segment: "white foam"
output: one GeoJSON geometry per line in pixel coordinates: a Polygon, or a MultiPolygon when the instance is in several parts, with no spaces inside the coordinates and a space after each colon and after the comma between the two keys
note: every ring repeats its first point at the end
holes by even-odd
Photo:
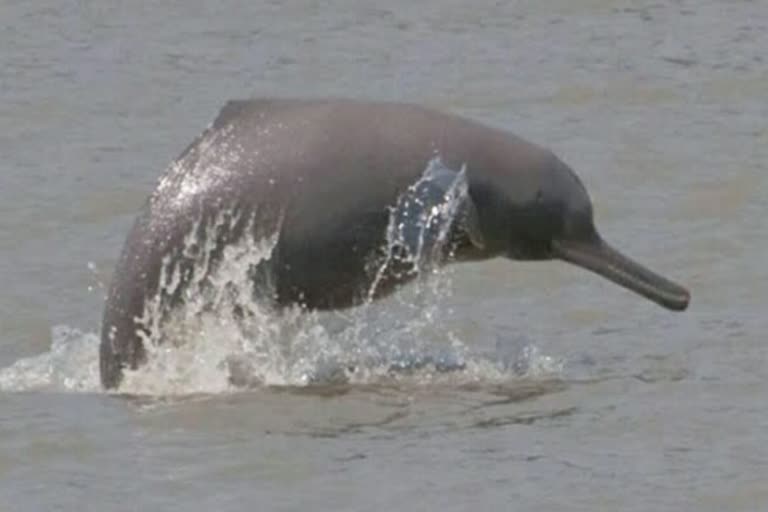
{"type": "MultiPolygon", "coordinates": [[[[388,320],[368,323],[371,315],[363,314],[351,320],[346,318],[341,329],[329,325],[336,319],[293,311],[285,315],[271,318],[258,339],[244,339],[240,331],[223,328],[210,316],[199,323],[200,329],[183,344],[154,347],[148,363],[137,371],[127,371],[120,392],[140,395],[159,396],[230,393],[263,386],[319,386],[342,383],[353,385],[402,384],[416,386],[462,386],[468,384],[492,385],[526,379],[548,379],[561,377],[563,361],[541,353],[534,345],[528,344],[507,349],[501,349],[489,354],[472,353],[465,343],[450,334],[442,338],[436,335],[436,325],[405,320],[395,328],[387,330],[388,320]]],[[[19,360],[0,371],[0,391],[102,392],[99,377],[98,335],[62,325],[52,328],[52,346],[49,352],[19,360]]],[[[376,314],[401,315],[400,309],[387,304],[376,314]]]]}
{"type": "Polygon", "coordinates": [[[53,327],[51,351],[35,356],[21,359],[9,366],[0,370],[0,391],[55,391],[96,392],[101,390],[98,355],[99,339],[95,333],[85,333],[76,329],[62,325],[53,327]]]}

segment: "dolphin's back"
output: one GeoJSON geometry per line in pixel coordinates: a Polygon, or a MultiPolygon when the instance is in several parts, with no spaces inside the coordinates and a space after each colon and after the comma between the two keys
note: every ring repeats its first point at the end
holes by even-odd
{"type": "MultiPolygon", "coordinates": [[[[107,388],[118,385],[122,367],[137,367],[145,357],[139,332],[148,328],[142,319],[148,299],[157,296],[162,267],[170,260],[177,262],[184,274],[194,264],[186,248],[190,236],[200,234],[199,227],[227,215],[230,228],[217,232],[215,241],[219,256],[226,245],[249,233],[260,236],[275,232],[279,234],[272,256],[276,282],[275,300],[278,305],[299,302],[313,308],[336,308],[352,306],[363,299],[370,273],[370,258],[383,244],[391,207],[399,196],[423,174],[432,159],[439,156],[443,164],[456,171],[465,164],[476,182],[482,182],[482,173],[518,167],[521,173],[544,154],[540,149],[500,130],[484,126],[472,121],[414,105],[343,100],[254,99],[228,101],[208,128],[169,166],[132,227],[117,265],[107,298],[102,325],[101,362],[102,381],[107,388]]],[[[180,297],[168,296],[169,305],[180,297]]]]}

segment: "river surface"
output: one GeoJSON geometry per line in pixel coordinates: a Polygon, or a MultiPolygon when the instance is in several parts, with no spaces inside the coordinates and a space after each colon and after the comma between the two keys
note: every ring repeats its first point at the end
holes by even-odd
{"type": "MultiPolygon", "coordinates": [[[[768,122],[768,4],[761,1],[680,0],[424,1],[171,1],[159,3],[100,1],[1,1],[0,12],[0,506],[3,511],[475,510],[768,511],[768,122]],[[359,97],[417,102],[473,117],[549,147],[578,172],[591,192],[600,230],[613,244],[652,268],[689,286],[694,300],[686,313],[672,314],[594,275],[562,263],[494,262],[453,266],[426,302],[410,289],[356,319],[364,328],[379,323],[418,325],[419,339],[404,342],[390,330],[383,364],[403,371],[364,374],[353,381],[306,386],[273,360],[276,386],[239,391],[227,387],[220,361],[192,357],[174,362],[188,373],[172,382],[160,369],[136,377],[136,397],[101,392],[97,372],[98,331],[105,289],[129,225],[165,167],[207,125],[227,99],[270,95],[359,97]],[[447,369],[434,362],[441,357],[460,365],[447,369]]],[[[322,353],[344,348],[316,324],[301,331],[305,345],[322,353]]],[[[307,371],[323,374],[316,359],[307,371]]]]}

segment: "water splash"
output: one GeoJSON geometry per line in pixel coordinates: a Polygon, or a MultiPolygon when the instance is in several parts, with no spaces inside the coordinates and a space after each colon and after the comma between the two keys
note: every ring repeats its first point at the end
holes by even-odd
{"type": "Polygon", "coordinates": [[[94,261],[89,261],[87,264],[87,268],[90,274],[92,280],[92,284],[88,285],[87,290],[90,293],[99,292],[103,299],[106,300],[107,294],[107,287],[105,284],[105,280],[100,270],[94,261]]]}
{"type": "Polygon", "coordinates": [[[390,215],[386,233],[386,256],[378,268],[368,293],[368,301],[372,301],[380,284],[387,272],[393,272],[396,278],[407,276],[425,276],[439,271],[441,265],[452,252],[450,234],[456,222],[461,222],[468,196],[468,186],[465,166],[458,172],[446,167],[438,157],[434,157],[429,163],[422,176],[399,197],[395,205],[390,208],[390,215]]]}
{"type": "MultiPolygon", "coordinates": [[[[539,353],[531,344],[498,344],[494,353],[477,354],[451,331],[452,310],[446,305],[452,291],[452,269],[439,265],[450,252],[450,231],[460,215],[468,193],[464,170],[452,171],[435,159],[391,209],[384,258],[380,261],[365,304],[357,308],[339,312],[309,312],[297,307],[275,311],[269,303],[274,291],[270,263],[281,219],[277,219],[267,233],[255,215],[226,211],[193,225],[178,255],[163,262],[158,293],[147,302],[140,320],[148,333],[143,336],[148,362],[137,370],[126,371],[119,392],[154,396],[223,393],[266,386],[319,386],[342,383],[349,384],[407,383],[412,385],[485,383],[492,384],[524,377],[551,377],[559,375],[563,364],[539,353]],[[417,277],[414,283],[384,301],[372,301],[379,281],[394,266],[417,277]],[[232,235],[221,251],[221,235],[232,235]]],[[[54,328],[51,352],[21,360],[0,371],[0,390],[99,391],[98,362],[98,336],[62,326],[54,328]]]]}
{"type": "Polygon", "coordinates": [[[101,390],[98,355],[99,337],[94,333],[86,333],[63,325],[52,328],[52,345],[50,351],[36,356],[20,359],[13,364],[0,370],[0,391],[30,391],[35,390],[85,392],[96,392],[101,390]]]}
{"type": "MultiPolygon", "coordinates": [[[[513,344],[489,353],[472,352],[464,342],[449,334],[440,339],[433,328],[432,337],[417,338],[418,329],[405,325],[384,335],[385,325],[360,325],[364,315],[353,320],[345,319],[346,327],[334,329],[329,320],[295,310],[285,317],[273,319],[270,328],[279,335],[259,349],[234,333],[214,329],[189,339],[189,343],[176,347],[156,347],[148,364],[137,371],[127,372],[120,393],[153,396],[162,396],[229,393],[267,386],[319,387],[338,384],[359,385],[451,386],[512,384],[518,381],[559,378],[563,370],[563,361],[541,353],[536,346],[513,344]]],[[[62,325],[52,328],[52,346],[49,352],[19,360],[0,370],[0,391],[10,392],[33,391],[102,393],[99,375],[99,338],[97,334],[62,325]]]]}

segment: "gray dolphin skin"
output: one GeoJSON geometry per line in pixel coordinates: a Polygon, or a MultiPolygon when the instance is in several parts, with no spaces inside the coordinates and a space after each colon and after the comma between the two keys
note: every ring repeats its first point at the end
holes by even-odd
{"type": "MultiPolygon", "coordinates": [[[[216,248],[208,265],[226,256],[224,249],[244,236],[276,236],[265,279],[262,272],[253,272],[254,291],[268,280],[271,304],[278,308],[290,305],[322,310],[348,308],[388,294],[415,275],[390,269],[382,274],[372,262],[381,257],[393,209],[437,156],[444,167],[462,173],[468,189],[458,220],[450,226],[451,244],[446,245],[443,263],[504,257],[516,260],[561,260],[586,268],[670,310],[681,311],[689,305],[689,291],[620,254],[600,237],[594,225],[591,201],[578,176],[552,153],[502,130],[464,118],[409,104],[340,100],[256,99],[227,102],[211,126],[171,165],[144,206],[128,236],[113,277],[103,316],[100,352],[101,381],[106,388],[118,388],[124,368],[137,369],[147,358],[143,342],[154,326],[144,318],[147,302],[162,294],[163,266],[173,259],[179,264],[181,291],[193,260],[190,238],[203,237],[216,248]],[[208,236],[198,226],[223,215],[229,220],[208,236]]],[[[173,306],[189,296],[179,293],[162,299],[173,306]]]]}

